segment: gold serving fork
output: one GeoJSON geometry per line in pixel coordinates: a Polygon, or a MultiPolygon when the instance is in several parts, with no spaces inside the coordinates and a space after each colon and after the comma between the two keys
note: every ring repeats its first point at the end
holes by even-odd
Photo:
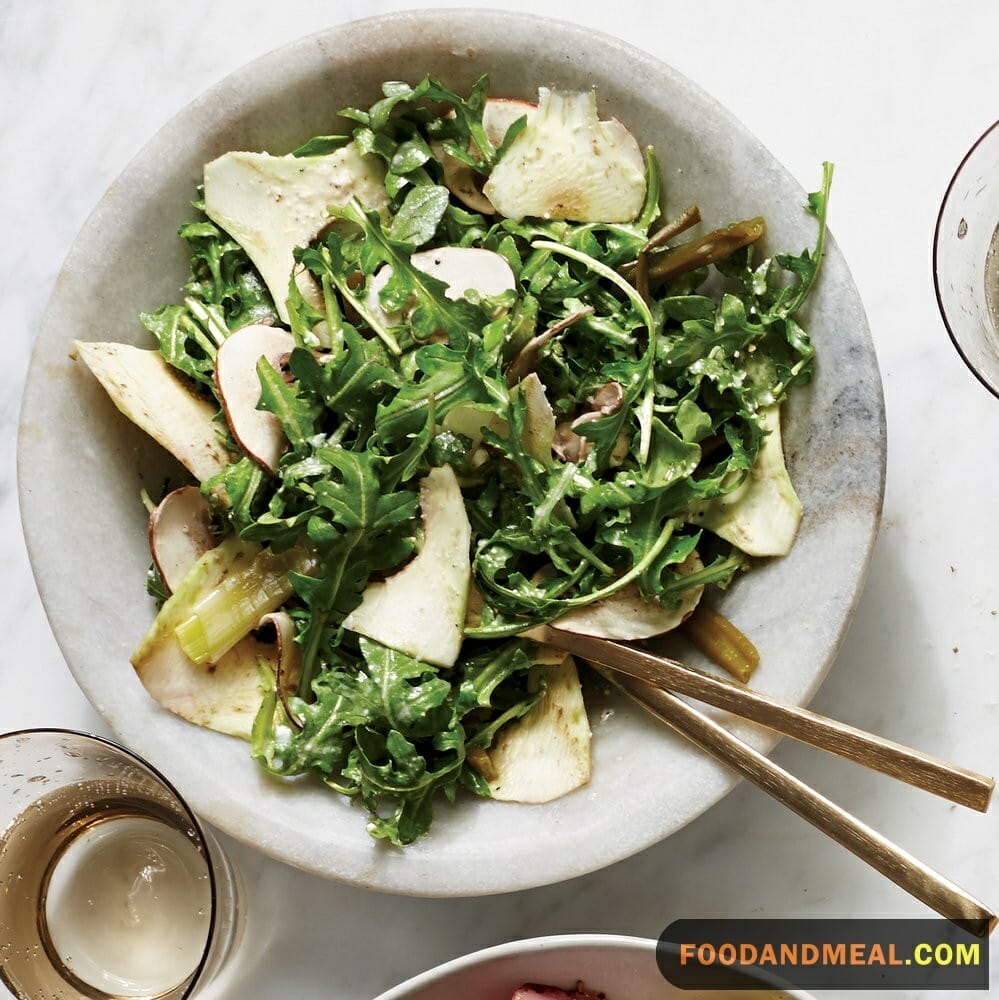
{"type": "Polygon", "coordinates": [[[620,642],[572,633],[546,626],[532,630],[530,636],[594,664],[619,689],[688,740],[752,782],[941,915],[958,922],[982,938],[991,933],[999,919],[991,909],[794,776],[677,695],[683,694],[953,801],[984,813],[988,808],[994,786],[993,779],[881,737],[715,677],[676,661],[620,642]]]}

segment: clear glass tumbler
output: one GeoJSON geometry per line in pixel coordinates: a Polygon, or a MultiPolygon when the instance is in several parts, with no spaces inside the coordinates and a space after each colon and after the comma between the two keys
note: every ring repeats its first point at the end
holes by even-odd
{"type": "Polygon", "coordinates": [[[938,216],[933,245],[934,282],[939,307],[952,341],[968,366],[985,386],[999,397],[999,121],[981,136],[964,157],[949,185],[938,216]]]}
{"type": "Polygon", "coordinates": [[[0,736],[0,978],[16,996],[98,1000],[142,997],[169,1000],[192,997],[215,977],[234,951],[241,929],[237,876],[211,832],[202,826],[166,778],[124,748],[95,736],[63,730],[29,730],[0,736]]]}

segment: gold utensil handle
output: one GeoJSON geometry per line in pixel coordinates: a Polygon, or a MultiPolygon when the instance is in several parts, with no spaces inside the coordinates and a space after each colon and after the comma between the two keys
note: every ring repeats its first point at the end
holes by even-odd
{"type": "Polygon", "coordinates": [[[982,813],[988,809],[995,783],[991,778],[840,722],[698,671],[688,665],[616,642],[546,627],[538,637],[543,641],[585,659],[675,693],[683,694],[722,709],[817,748],[828,751],[982,813]]]}
{"type": "Polygon", "coordinates": [[[745,743],[673,694],[628,676],[617,676],[611,680],[651,713],[713,757],[731,767],[902,888],[944,917],[958,922],[979,937],[987,937],[998,922],[996,914],[969,894],[745,743]]]}

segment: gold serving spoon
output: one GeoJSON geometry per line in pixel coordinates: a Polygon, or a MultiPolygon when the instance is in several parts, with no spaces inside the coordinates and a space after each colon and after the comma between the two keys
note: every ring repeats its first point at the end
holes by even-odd
{"type": "Polygon", "coordinates": [[[545,627],[531,632],[531,636],[617,673],[602,671],[608,680],[659,719],[714,758],[725,763],[929,907],[983,938],[996,927],[997,915],[983,903],[825,797],[674,694],[680,692],[885,773],[980,811],[987,809],[994,783],[991,779],[857,729],[717,679],[674,661],[615,642],[545,627]]]}
{"type": "Polygon", "coordinates": [[[620,642],[578,634],[543,625],[529,632],[530,637],[596,664],[678,694],[686,695],[798,740],[863,765],[954,802],[984,813],[988,809],[995,783],[993,779],[865,731],[759,693],[734,682],[718,678],[676,661],[620,642]]]}

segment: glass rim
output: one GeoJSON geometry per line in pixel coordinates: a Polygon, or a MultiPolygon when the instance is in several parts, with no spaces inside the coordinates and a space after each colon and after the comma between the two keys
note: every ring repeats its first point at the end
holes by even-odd
{"type": "MultiPolygon", "coordinates": [[[[62,727],[34,727],[0,733],[0,745],[10,739],[27,736],[60,735],[82,738],[120,753],[149,772],[179,803],[195,831],[199,843],[206,857],[209,883],[211,912],[208,932],[198,964],[190,975],[182,996],[187,999],[198,983],[208,961],[218,930],[218,887],[213,863],[215,859],[206,829],[185,798],[171,781],[156,767],[140,755],[114,740],[90,732],[62,727]]],[[[5,980],[0,966],[0,980],[5,980]]]]}
{"type": "Polygon", "coordinates": [[[967,367],[977,379],[990,392],[999,399],[999,385],[993,384],[978,368],[971,360],[960,342],[948,316],[941,292],[938,264],[942,232],[943,217],[958,179],[971,159],[985,141],[999,129],[999,119],[990,125],[972,144],[962,158],[951,176],[938,209],[934,231],[932,247],[932,268],[934,291],[939,312],[953,346],[967,367]]]}

